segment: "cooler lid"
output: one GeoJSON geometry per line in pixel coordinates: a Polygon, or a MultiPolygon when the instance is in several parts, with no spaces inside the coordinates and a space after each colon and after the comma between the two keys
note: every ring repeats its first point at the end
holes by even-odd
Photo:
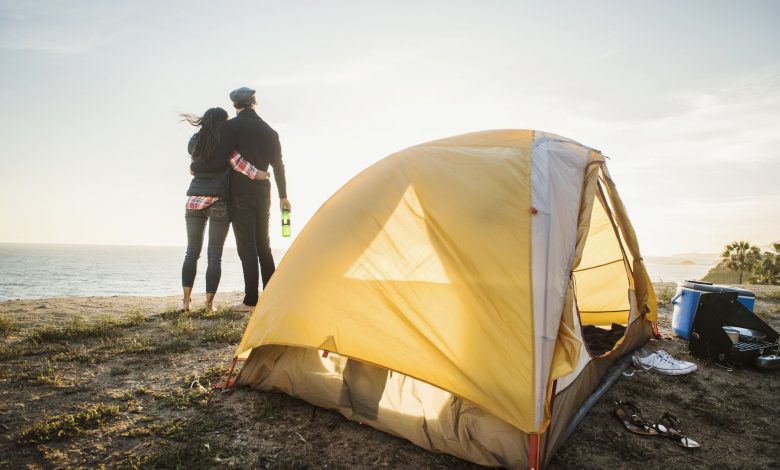
{"type": "Polygon", "coordinates": [[[712,284],[707,282],[690,280],[677,282],[679,287],[705,292],[725,293],[730,292],[736,292],[738,296],[749,297],[755,297],[755,294],[751,291],[744,289],[729,286],[712,284]]]}

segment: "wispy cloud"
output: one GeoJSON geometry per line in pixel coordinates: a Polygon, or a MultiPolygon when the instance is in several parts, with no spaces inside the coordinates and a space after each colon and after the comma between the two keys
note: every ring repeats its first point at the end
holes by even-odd
{"type": "Polygon", "coordinates": [[[21,38],[14,40],[8,40],[4,38],[0,43],[0,50],[9,51],[25,51],[58,54],[77,54],[86,52],[92,48],[95,43],[94,39],[83,41],[67,43],[63,42],[48,41],[39,39],[27,38],[21,38]]]}
{"type": "Polygon", "coordinates": [[[678,165],[685,164],[728,162],[737,159],[743,163],[756,163],[780,158],[780,71],[772,70],[737,77],[716,88],[697,90],[681,90],[671,94],[673,100],[680,105],[680,110],[673,115],[635,120],[617,120],[601,118],[579,118],[579,125],[628,141],[645,143],[642,148],[634,149],[643,155],[637,165],[655,166],[665,161],[673,162],[678,165]]]}
{"type": "Polygon", "coordinates": [[[389,60],[377,60],[375,61],[366,61],[342,64],[321,64],[315,67],[285,75],[271,76],[258,79],[252,82],[264,87],[323,84],[345,84],[358,82],[379,75],[393,66],[393,62],[389,60]]]}
{"type": "Polygon", "coordinates": [[[7,1],[0,8],[0,51],[22,51],[55,54],[76,54],[88,52],[102,41],[114,34],[116,30],[108,30],[106,26],[98,27],[97,24],[101,23],[102,8],[95,9],[88,5],[68,2],[56,3],[35,3],[15,1],[7,1]]]}

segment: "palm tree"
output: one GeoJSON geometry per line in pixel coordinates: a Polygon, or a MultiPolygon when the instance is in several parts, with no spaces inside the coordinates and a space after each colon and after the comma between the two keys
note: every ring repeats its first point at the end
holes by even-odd
{"type": "Polygon", "coordinates": [[[765,252],[759,261],[751,268],[754,275],[754,281],[759,284],[768,284],[766,285],[777,284],[780,280],[780,257],[770,252],[765,252]]]}
{"type": "Polygon", "coordinates": [[[721,257],[728,268],[739,273],[739,284],[742,284],[744,271],[751,271],[751,268],[761,259],[761,253],[759,248],[746,241],[734,241],[725,247],[721,257]]]}
{"type": "Polygon", "coordinates": [[[780,242],[775,242],[770,244],[770,248],[775,252],[765,252],[759,261],[753,267],[753,272],[757,281],[763,284],[780,284],[780,242]]]}

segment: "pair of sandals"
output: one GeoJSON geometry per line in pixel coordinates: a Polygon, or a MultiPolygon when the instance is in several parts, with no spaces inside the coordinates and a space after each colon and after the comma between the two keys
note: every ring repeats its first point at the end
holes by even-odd
{"type": "Polygon", "coordinates": [[[623,424],[626,429],[632,433],[649,436],[656,436],[668,438],[681,447],[691,449],[701,447],[698,442],[685,436],[680,428],[680,422],[678,418],[667,411],[657,423],[652,423],[645,419],[637,406],[628,401],[616,401],[615,415],[623,424]]]}

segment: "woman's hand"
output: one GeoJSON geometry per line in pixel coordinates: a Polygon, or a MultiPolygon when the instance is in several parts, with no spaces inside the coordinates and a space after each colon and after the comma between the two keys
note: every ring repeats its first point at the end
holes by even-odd
{"type": "Polygon", "coordinates": [[[258,170],[256,175],[254,179],[257,180],[266,180],[270,179],[271,175],[271,173],[269,172],[258,170]]]}

